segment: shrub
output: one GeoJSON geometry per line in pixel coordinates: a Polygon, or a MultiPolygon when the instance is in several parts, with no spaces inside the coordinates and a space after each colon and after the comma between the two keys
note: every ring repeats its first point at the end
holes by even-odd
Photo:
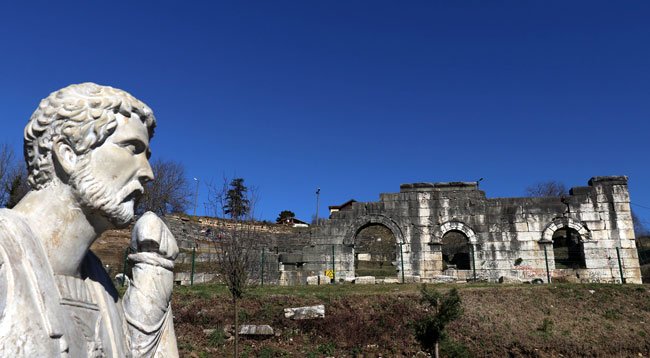
{"type": "Polygon", "coordinates": [[[447,324],[455,320],[461,316],[462,310],[460,297],[456,288],[454,288],[444,295],[435,290],[428,290],[425,284],[421,289],[422,301],[432,309],[422,318],[415,322],[414,326],[416,338],[424,350],[438,357],[438,345],[445,337],[445,328],[447,324]]]}

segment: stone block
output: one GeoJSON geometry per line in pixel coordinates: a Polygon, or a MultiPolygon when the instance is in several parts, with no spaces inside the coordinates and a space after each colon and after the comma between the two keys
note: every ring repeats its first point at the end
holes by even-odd
{"type": "MultiPolygon", "coordinates": [[[[456,281],[458,279],[454,276],[448,275],[435,275],[428,279],[429,282],[434,283],[452,283],[456,281]]],[[[410,282],[407,279],[406,282],[410,282]]]]}
{"type": "Polygon", "coordinates": [[[357,260],[360,261],[371,261],[371,254],[367,253],[360,253],[358,254],[357,255],[357,260]]]}
{"type": "Polygon", "coordinates": [[[239,333],[240,335],[258,337],[266,337],[274,335],[274,331],[272,327],[268,325],[241,325],[239,333]]]}
{"type": "Polygon", "coordinates": [[[285,318],[288,318],[294,320],[301,320],[310,319],[325,318],[325,309],[324,305],[316,305],[314,306],[309,306],[290,308],[285,308],[284,311],[285,318]]]}
{"type": "Polygon", "coordinates": [[[316,275],[312,276],[307,276],[306,281],[307,285],[320,285],[329,284],[331,283],[331,279],[327,276],[323,275],[316,275]]]}
{"type": "Polygon", "coordinates": [[[400,279],[396,278],[384,278],[381,283],[388,284],[395,284],[400,282],[400,279]]]}
{"type": "Polygon", "coordinates": [[[418,275],[404,275],[404,282],[407,283],[420,283],[421,281],[421,277],[418,275]]]}
{"type": "Polygon", "coordinates": [[[498,280],[499,283],[509,284],[522,283],[523,281],[519,278],[515,276],[500,276],[498,280]]]}
{"type": "Polygon", "coordinates": [[[359,276],[358,278],[357,276],[354,282],[356,284],[375,284],[376,282],[375,277],[373,276],[359,276]]]}
{"type": "Polygon", "coordinates": [[[514,223],[515,229],[515,231],[519,233],[529,231],[529,228],[527,223],[525,222],[516,222],[514,223]]]}

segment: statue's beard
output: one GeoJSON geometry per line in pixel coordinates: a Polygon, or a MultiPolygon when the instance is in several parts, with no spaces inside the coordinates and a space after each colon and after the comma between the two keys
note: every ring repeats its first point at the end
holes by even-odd
{"type": "Polygon", "coordinates": [[[120,229],[128,225],[134,217],[134,211],[135,193],[141,193],[142,187],[138,181],[130,183],[116,192],[93,176],[89,165],[82,165],[82,168],[71,175],[70,182],[74,193],[80,205],[85,208],[98,211],[114,225],[120,229]]]}

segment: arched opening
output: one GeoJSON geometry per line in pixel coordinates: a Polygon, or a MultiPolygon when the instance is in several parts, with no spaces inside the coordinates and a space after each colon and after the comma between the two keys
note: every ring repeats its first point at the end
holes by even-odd
{"type": "Polygon", "coordinates": [[[469,239],[464,233],[458,230],[452,230],[445,233],[442,238],[442,247],[443,271],[452,268],[459,270],[471,270],[471,253],[469,239]]]}
{"type": "Polygon", "coordinates": [[[355,253],[354,258],[355,276],[372,276],[379,278],[392,277],[396,275],[397,247],[395,236],[389,228],[380,224],[371,224],[362,228],[356,235],[354,249],[355,253]]]}
{"type": "Polygon", "coordinates": [[[553,245],[554,260],[556,269],[575,269],[586,268],[583,243],[580,234],[575,229],[567,227],[562,227],[554,232],[552,237],[553,245]]]}

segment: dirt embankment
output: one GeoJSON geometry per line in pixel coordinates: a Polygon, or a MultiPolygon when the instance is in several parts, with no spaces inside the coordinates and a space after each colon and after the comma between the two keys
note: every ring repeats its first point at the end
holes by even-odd
{"type": "MultiPolygon", "coordinates": [[[[443,355],[510,357],[575,357],[650,356],[650,288],[646,285],[563,285],[544,286],[504,286],[488,285],[459,287],[464,311],[461,318],[449,326],[450,343],[443,348],[443,355]]],[[[412,322],[428,313],[419,301],[418,285],[377,285],[368,287],[359,286],[337,287],[257,288],[242,303],[239,322],[251,324],[270,324],[277,335],[263,340],[242,339],[241,350],[249,356],[275,357],[288,356],[312,357],[331,356],[413,356],[420,349],[413,336],[412,322]],[[327,316],[322,320],[292,321],[283,317],[283,308],[324,303],[327,316]]],[[[212,357],[229,356],[232,351],[232,343],[223,332],[223,327],[232,323],[232,306],[225,289],[217,286],[178,289],[174,297],[175,325],[182,356],[212,357]],[[203,329],[217,329],[208,335],[203,329]]],[[[445,291],[452,286],[434,286],[445,291]]]]}

